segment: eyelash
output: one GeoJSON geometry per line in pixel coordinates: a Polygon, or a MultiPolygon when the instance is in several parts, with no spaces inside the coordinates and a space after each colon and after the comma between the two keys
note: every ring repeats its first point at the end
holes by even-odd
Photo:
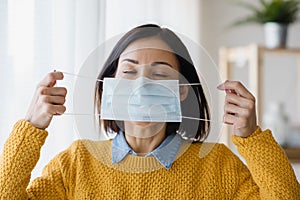
{"type": "MultiPolygon", "coordinates": [[[[154,73],[151,75],[163,78],[165,78],[169,76],[165,74],[156,73],[154,73]]],[[[134,70],[123,70],[123,73],[126,74],[133,74],[138,73],[134,70]]]]}
{"type": "Polygon", "coordinates": [[[132,70],[123,70],[123,73],[129,74],[133,74],[137,72],[133,70],[132,70]]]}
{"type": "Polygon", "coordinates": [[[153,75],[160,77],[164,77],[163,78],[169,77],[167,75],[163,74],[154,73],[153,75]]]}

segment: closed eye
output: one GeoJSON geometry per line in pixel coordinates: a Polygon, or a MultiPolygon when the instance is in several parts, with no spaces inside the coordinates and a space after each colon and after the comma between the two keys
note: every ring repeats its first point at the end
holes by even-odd
{"type": "Polygon", "coordinates": [[[128,69],[121,71],[126,74],[134,74],[138,72],[135,70],[126,70],[128,69]]]}
{"type": "Polygon", "coordinates": [[[154,73],[151,75],[158,77],[164,78],[168,77],[168,75],[159,73],[154,73]]]}

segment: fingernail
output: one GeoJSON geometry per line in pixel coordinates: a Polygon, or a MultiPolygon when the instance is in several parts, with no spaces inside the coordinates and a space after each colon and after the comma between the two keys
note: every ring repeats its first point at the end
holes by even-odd
{"type": "Polygon", "coordinates": [[[225,83],[229,81],[227,80],[225,80],[224,83],[222,83],[216,87],[218,88],[216,89],[223,90],[225,89],[225,83]]]}
{"type": "Polygon", "coordinates": [[[221,84],[217,86],[217,89],[222,90],[224,90],[225,89],[224,84],[223,82],[222,84],[221,84]]]}

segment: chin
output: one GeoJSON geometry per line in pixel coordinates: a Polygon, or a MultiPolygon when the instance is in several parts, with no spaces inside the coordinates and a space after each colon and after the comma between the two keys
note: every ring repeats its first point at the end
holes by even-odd
{"type": "Polygon", "coordinates": [[[154,122],[147,122],[135,121],[130,122],[134,125],[145,127],[150,125],[154,122]]]}

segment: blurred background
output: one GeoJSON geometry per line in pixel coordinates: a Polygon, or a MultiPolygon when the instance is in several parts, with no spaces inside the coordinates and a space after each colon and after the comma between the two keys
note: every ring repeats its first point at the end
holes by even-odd
{"type": "MultiPolygon", "coordinates": [[[[231,23],[251,13],[251,11],[237,5],[237,0],[131,0],[44,0],[0,0],[0,142],[0,150],[2,151],[4,143],[16,121],[24,118],[37,84],[48,72],[58,69],[75,74],[79,72],[83,62],[96,47],[108,39],[125,32],[138,25],[146,23],[153,23],[161,25],[185,36],[196,44],[203,46],[217,66],[220,67],[220,49],[224,47],[228,48],[245,47],[252,45],[263,48],[265,44],[263,25],[257,23],[227,28],[231,23]]],[[[300,76],[300,23],[290,24],[288,31],[287,45],[282,51],[293,51],[292,56],[288,54],[277,54],[265,55],[258,58],[263,69],[258,73],[261,81],[259,98],[261,109],[261,115],[260,124],[264,127],[263,117],[267,122],[277,121],[269,118],[275,114],[284,119],[285,140],[282,144],[284,148],[292,151],[292,164],[300,181],[300,132],[299,128],[300,124],[300,76]]],[[[41,157],[32,174],[32,178],[39,176],[43,167],[59,152],[65,149],[78,137],[74,131],[74,119],[70,116],[54,117],[53,124],[47,129],[50,133],[42,150],[41,157]]],[[[242,59],[233,63],[231,79],[239,80],[251,89],[248,61],[242,59]]],[[[230,137],[224,136],[219,141],[227,144],[235,153],[236,151],[229,141],[230,137]]],[[[66,85],[72,89],[74,79],[64,81],[66,85]]],[[[253,5],[259,5],[259,0],[253,0],[253,5]]],[[[200,61],[200,67],[206,64],[204,60],[200,61]]],[[[67,101],[67,106],[71,106],[72,101],[67,101]]],[[[231,63],[225,59],[225,63],[231,63]]]]}

